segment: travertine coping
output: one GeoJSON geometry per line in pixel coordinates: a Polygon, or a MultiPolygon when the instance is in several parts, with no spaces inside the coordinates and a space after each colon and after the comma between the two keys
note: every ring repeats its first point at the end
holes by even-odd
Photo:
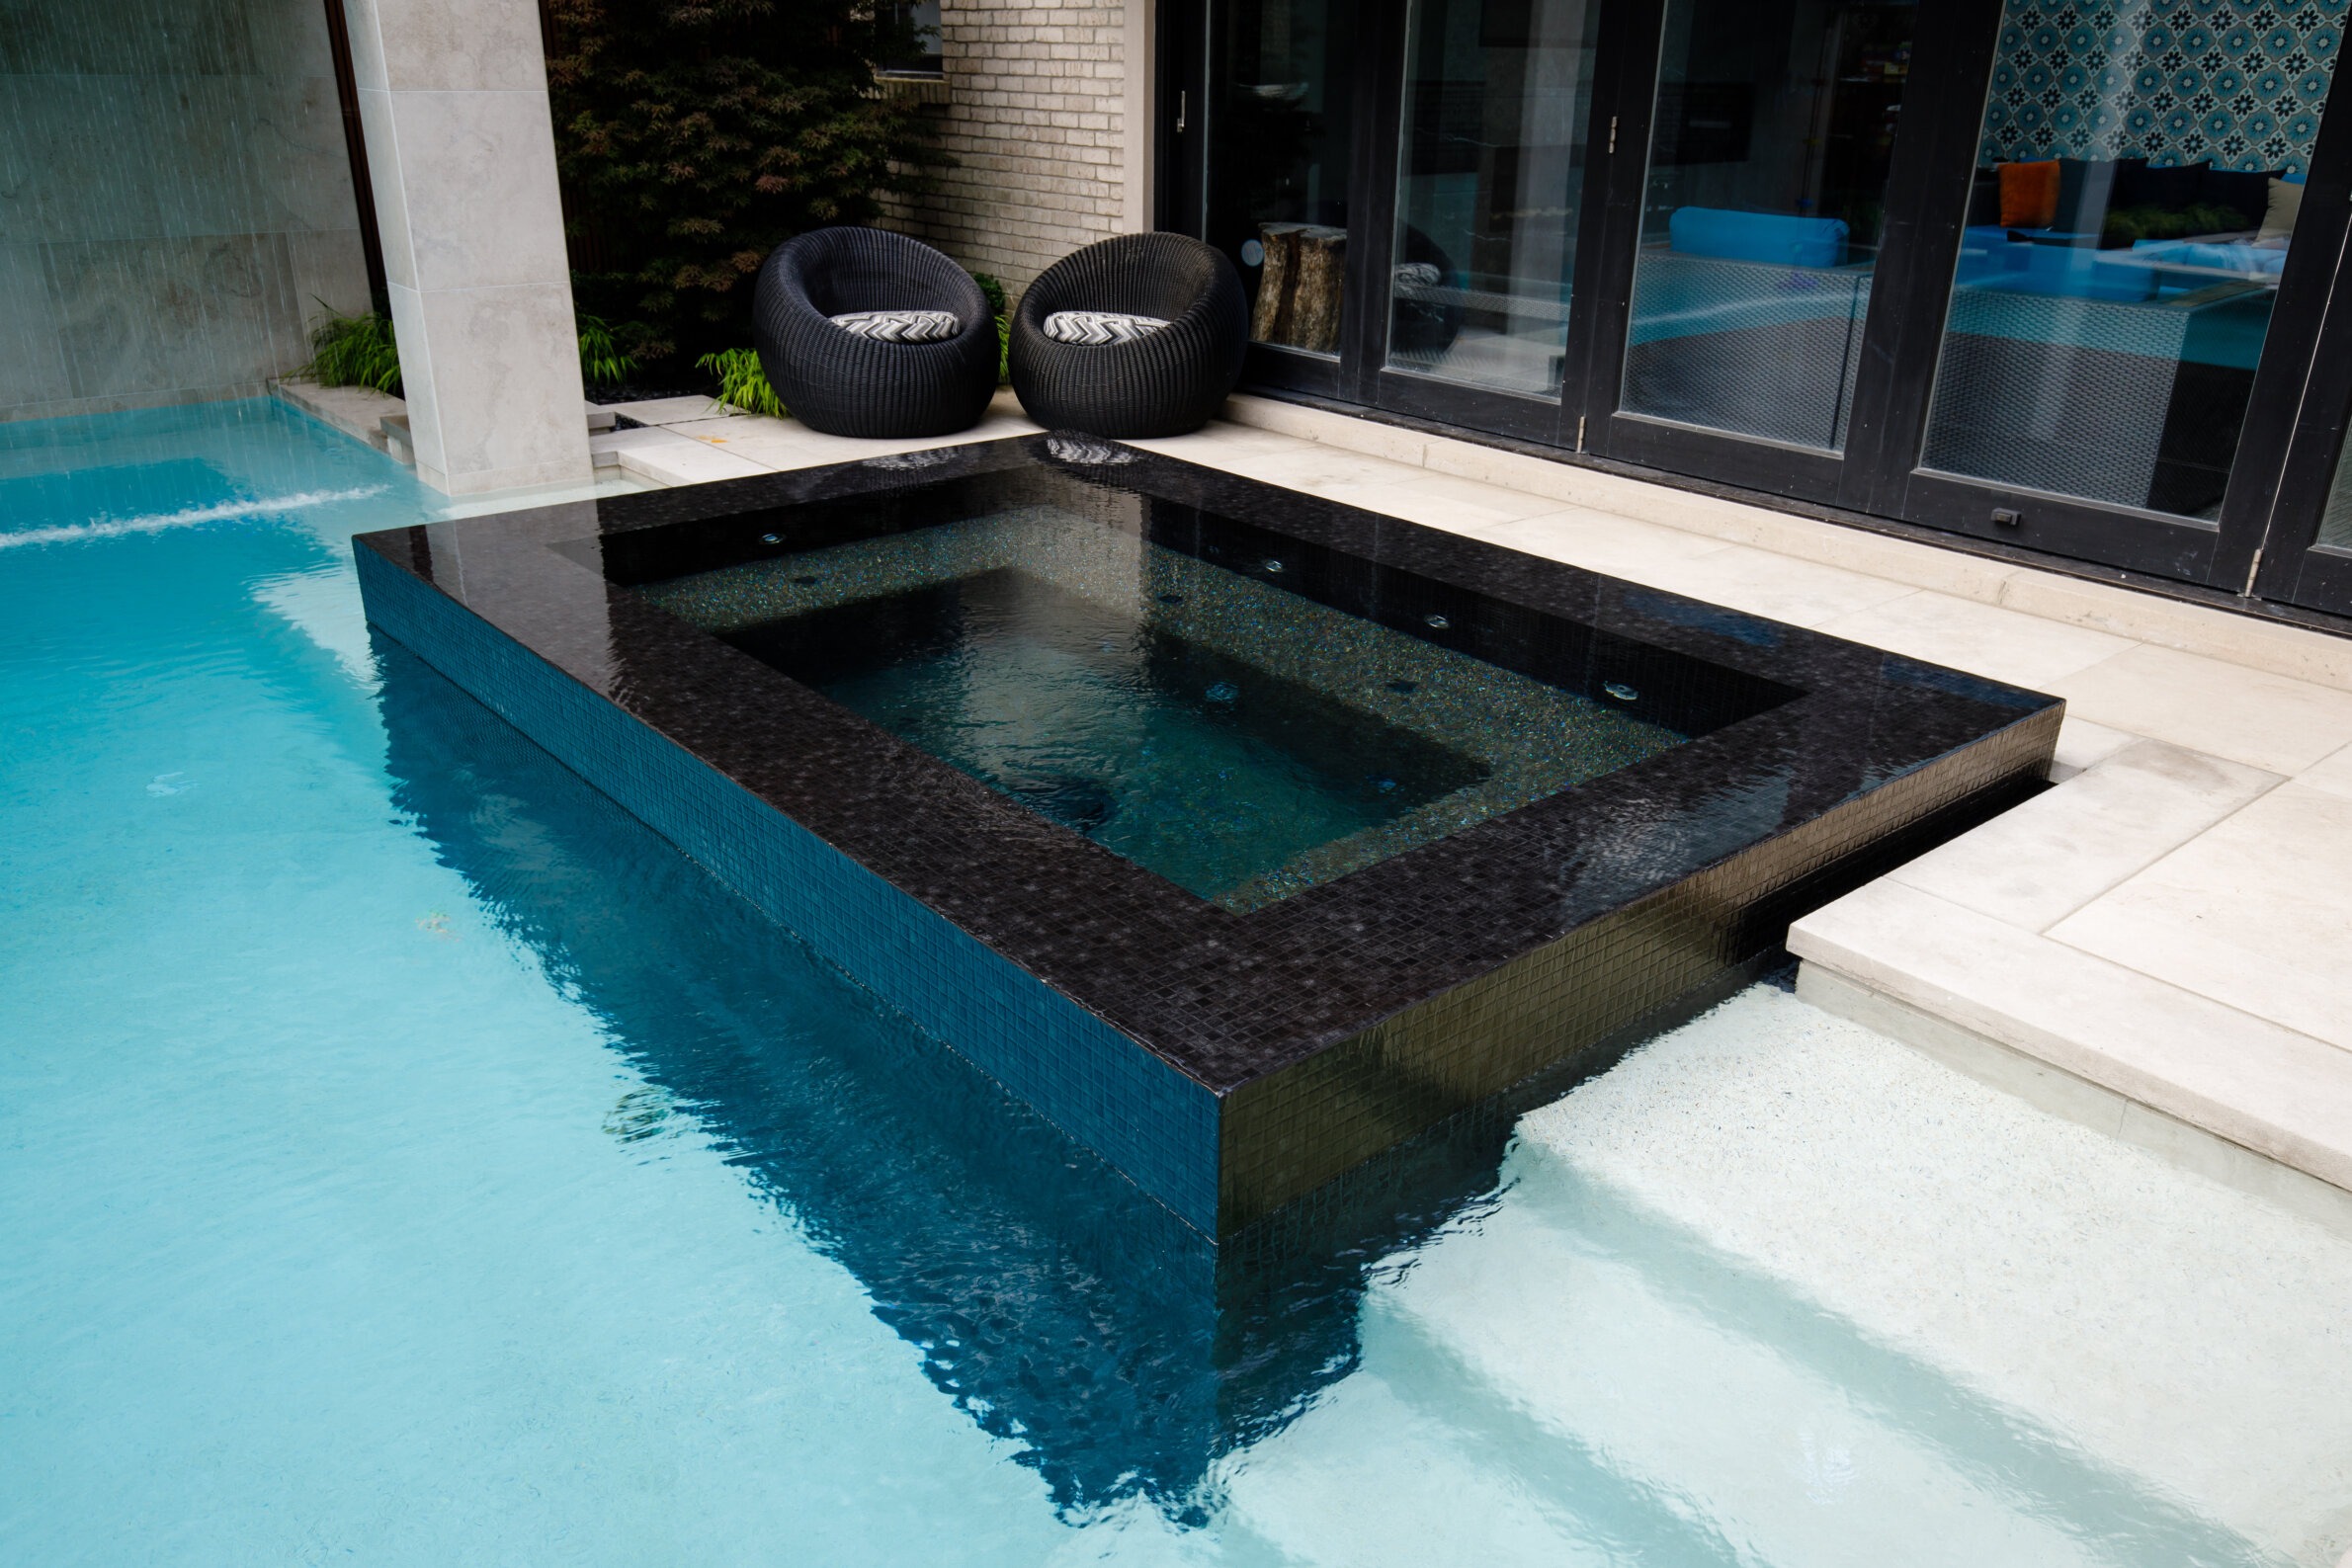
{"type": "Polygon", "coordinates": [[[1229,421],[1355,452],[1800,558],[2352,692],[2352,639],[1696,493],[1660,484],[1256,396],[1236,395],[1225,406],[1229,421]]]}

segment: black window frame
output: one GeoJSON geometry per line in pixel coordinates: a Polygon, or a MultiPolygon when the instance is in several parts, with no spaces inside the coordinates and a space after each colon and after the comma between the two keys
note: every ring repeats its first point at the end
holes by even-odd
{"type": "MultiPolygon", "coordinates": [[[[1253,344],[1244,386],[1316,397],[1547,449],[1565,461],[1599,461],[1925,529],[2009,552],[2023,550],[2133,576],[2352,616],[2352,554],[2315,545],[2321,508],[2352,430],[2352,101],[2320,122],[2296,239],[2278,290],[2227,485],[2215,523],[1934,471],[1919,465],[2003,8],[2000,0],[1922,0],[1846,447],[1841,454],[1654,418],[1619,407],[1666,0],[1600,0],[1600,73],[1592,98],[1563,387],[1556,400],[1490,391],[1386,368],[1386,264],[1393,233],[1406,63],[1408,0],[1366,0],[1359,14],[1368,45],[1357,50],[1348,271],[1338,359],[1253,344]]],[[[1160,12],[1159,225],[1199,234],[1209,136],[1207,76],[1223,0],[1165,0],[1160,12]],[[1194,107],[1180,134],[1174,127],[1179,104],[1194,107]]]]}

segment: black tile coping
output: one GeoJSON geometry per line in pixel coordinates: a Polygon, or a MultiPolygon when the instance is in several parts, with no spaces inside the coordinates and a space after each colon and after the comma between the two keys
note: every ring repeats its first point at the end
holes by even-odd
{"type": "Polygon", "coordinates": [[[1198,1229],[1224,1237],[1486,1097],[1612,1041],[1775,949],[1794,916],[2041,787],[2063,709],[2058,700],[1135,449],[1058,435],[1019,439],[372,534],[355,540],[370,619],[1112,1162],[1198,1229]],[[1575,692],[1637,687],[1637,712],[1692,737],[1645,759],[1244,913],[1210,903],[1034,812],[654,605],[635,588],[698,571],[1046,501],[1216,564],[1283,556],[1282,589],[1575,692]]]}

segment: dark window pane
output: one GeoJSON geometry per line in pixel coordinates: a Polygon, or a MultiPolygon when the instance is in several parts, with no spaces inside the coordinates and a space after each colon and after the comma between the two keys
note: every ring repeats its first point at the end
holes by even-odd
{"type": "Polygon", "coordinates": [[[916,0],[916,3],[901,3],[886,8],[914,32],[913,47],[903,55],[886,63],[885,71],[890,74],[939,75],[944,70],[940,29],[941,7],[937,0],[916,0]]]}
{"type": "Polygon", "coordinates": [[[1252,297],[1252,338],[1328,355],[1337,353],[1346,240],[1352,87],[1349,13],[1322,0],[1235,0],[1223,12],[1213,78],[1208,184],[1209,239],[1234,257],[1252,297]]]}
{"type": "Polygon", "coordinates": [[[1417,0],[1411,9],[1390,299],[1390,367],[1505,390],[1555,396],[1560,388],[1599,8],[1579,0],[1417,0]]]}

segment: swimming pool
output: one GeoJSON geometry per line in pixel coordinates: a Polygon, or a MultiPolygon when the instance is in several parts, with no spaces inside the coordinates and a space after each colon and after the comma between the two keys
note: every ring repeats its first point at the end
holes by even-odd
{"type": "Polygon", "coordinates": [[[1500,1164],[1477,1138],[1428,1152],[1407,1211],[1356,1217],[1355,1249],[1240,1281],[1208,1280],[1122,1180],[797,947],[725,889],[362,621],[347,536],[436,514],[402,468],[270,403],[0,427],[0,1561],[36,1563],[2316,1563],[2351,1547],[2352,1244],[2018,1105],[1762,988],[1530,1118],[1500,1164]]]}

